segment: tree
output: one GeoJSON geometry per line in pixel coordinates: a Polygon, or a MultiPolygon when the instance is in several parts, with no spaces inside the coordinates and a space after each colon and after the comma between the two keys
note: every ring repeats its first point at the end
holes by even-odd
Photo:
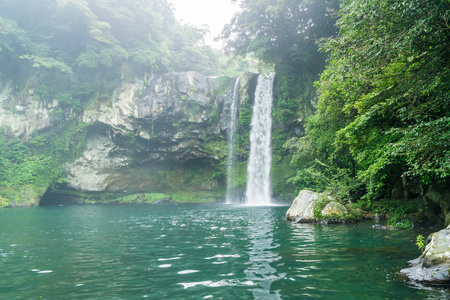
{"type": "Polygon", "coordinates": [[[319,91],[318,118],[327,122],[341,121],[342,127],[333,133],[334,156],[339,155],[339,151],[346,149],[357,165],[358,176],[367,186],[372,196],[386,193],[387,188],[402,177],[419,177],[425,183],[445,178],[450,175],[450,71],[447,67],[450,62],[450,2],[438,0],[425,1],[421,0],[402,1],[398,0],[366,1],[354,0],[345,2],[340,13],[340,36],[323,41],[322,49],[330,53],[331,59],[318,84],[319,91]]]}
{"type": "Polygon", "coordinates": [[[221,37],[226,40],[228,49],[242,56],[251,54],[277,73],[275,93],[276,97],[275,107],[281,117],[280,121],[289,127],[299,119],[303,119],[314,112],[313,103],[315,92],[313,83],[324,69],[326,55],[319,53],[317,42],[320,38],[329,37],[336,33],[334,14],[339,8],[339,0],[239,0],[241,11],[234,16],[231,23],[224,28],[221,37]]]}
{"type": "Polygon", "coordinates": [[[33,77],[36,91],[46,91],[35,96],[42,100],[53,100],[58,94],[70,92],[83,103],[95,95],[109,95],[124,78],[142,77],[146,74],[174,71],[197,71],[209,74],[213,73],[216,55],[211,48],[201,43],[205,30],[179,24],[175,19],[172,5],[166,0],[135,1],[71,0],[0,0],[0,66],[3,73],[20,85],[28,84],[29,78],[33,77]]]}
{"type": "Polygon", "coordinates": [[[305,65],[313,68],[319,60],[313,59],[317,52],[316,40],[333,35],[335,31],[332,12],[338,9],[339,2],[334,0],[240,0],[241,11],[236,14],[230,24],[226,26],[222,34],[222,38],[226,39],[229,48],[236,51],[240,54],[252,53],[266,63],[289,65],[299,67],[305,65]]]}

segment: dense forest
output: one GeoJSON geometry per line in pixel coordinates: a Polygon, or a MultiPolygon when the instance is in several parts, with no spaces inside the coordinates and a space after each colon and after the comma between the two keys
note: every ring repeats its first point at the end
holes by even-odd
{"type": "Polygon", "coordinates": [[[2,73],[19,83],[31,73],[38,74],[36,80],[42,84],[42,98],[48,93],[69,92],[78,100],[83,101],[83,97],[91,93],[108,94],[123,76],[140,76],[147,73],[175,71],[198,71],[209,75],[217,72],[219,63],[211,48],[202,43],[204,31],[190,26],[179,24],[175,19],[172,6],[166,1],[84,1],[80,0],[68,1],[5,1],[0,1],[2,34],[1,45],[1,63],[2,73]],[[50,85],[57,80],[58,84],[50,85]]]}
{"type": "MultiPolygon", "coordinates": [[[[301,119],[307,131],[303,136],[290,139],[284,145],[292,154],[297,173],[291,180],[299,189],[306,188],[327,192],[343,203],[353,203],[362,208],[383,212],[390,211],[394,213],[391,224],[402,227],[412,226],[406,215],[423,207],[422,197],[429,186],[433,185],[448,191],[448,179],[450,172],[450,0],[374,1],[249,1],[241,1],[242,10],[224,31],[223,36],[227,39],[228,47],[240,54],[252,53],[266,64],[273,65],[278,76],[278,102],[289,111],[292,119],[301,119]],[[321,73],[314,85],[317,89],[317,96],[308,95],[311,80],[321,73]]],[[[436,223],[444,221],[428,214],[436,223]]]]}
{"type": "MultiPolygon", "coordinates": [[[[110,98],[121,81],[173,72],[196,71],[205,75],[235,75],[248,69],[248,57],[258,60],[260,71],[274,70],[276,74],[273,118],[275,123],[273,131],[274,163],[273,181],[282,180],[282,186],[326,192],[341,202],[368,210],[395,213],[390,224],[405,227],[412,226],[406,215],[419,211],[434,222],[450,223],[450,216],[442,218],[440,210],[447,214],[448,208],[438,200],[434,205],[427,203],[424,195],[431,187],[448,193],[448,179],[450,172],[450,0],[393,0],[373,1],[351,0],[240,0],[240,10],[223,30],[221,37],[235,61],[235,67],[227,66],[225,55],[203,44],[203,30],[180,24],[175,19],[172,7],[167,0],[136,1],[64,0],[25,1],[20,0],[0,0],[0,69],[4,80],[13,81],[17,91],[33,90],[33,97],[44,106],[57,99],[59,105],[53,116],[55,130],[24,137],[13,137],[6,128],[0,142],[0,157],[1,205],[8,206],[10,198],[15,196],[17,186],[34,185],[43,190],[64,180],[63,163],[80,155],[85,133],[77,120],[90,103],[110,98]],[[434,214],[424,213],[427,209],[435,210],[434,214]]],[[[246,123],[251,108],[247,102],[240,110],[241,123],[246,123]]],[[[241,144],[246,133],[241,131],[241,144]]]]}
{"type": "MultiPolygon", "coordinates": [[[[43,193],[48,187],[52,188],[65,181],[64,163],[80,156],[85,146],[87,124],[79,121],[86,108],[96,102],[109,101],[123,82],[139,79],[150,80],[154,75],[175,72],[195,71],[207,75],[242,72],[237,70],[238,64],[230,64],[222,53],[203,43],[204,30],[188,25],[182,25],[175,19],[173,6],[166,0],[146,1],[91,1],[77,0],[61,1],[51,0],[41,1],[1,0],[0,5],[0,65],[3,108],[10,114],[22,113],[19,107],[23,107],[29,95],[37,102],[38,109],[50,109],[51,129],[15,134],[7,125],[3,130],[3,135],[0,139],[0,158],[1,206],[8,206],[43,193]]],[[[238,59],[240,65],[245,67],[245,59],[238,59]]],[[[11,122],[5,117],[5,123],[11,122]]]]}

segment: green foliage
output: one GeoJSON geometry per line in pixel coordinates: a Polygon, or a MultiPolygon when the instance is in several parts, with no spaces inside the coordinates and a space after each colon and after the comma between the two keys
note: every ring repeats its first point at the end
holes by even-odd
{"type": "Polygon", "coordinates": [[[76,99],[73,98],[72,94],[68,93],[62,93],[57,96],[57,98],[58,102],[61,108],[67,109],[69,108],[70,109],[77,114],[81,113],[83,108],[81,103],[80,100],[76,99]]]}
{"type": "Polygon", "coordinates": [[[313,212],[314,218],[316,221],[323,220],[322,211],[330,201],[328,198],[322,198],[318,200],[315,207],[314,208],[313,212]]]}
{"type": "Polygon", "coordinates": [[[241,56],[221,51],[216,51],[217,63],[216,61],[217,66],[216,67],[221,75],[231,78],[244,74],[248,72],[257,73],[258,71],[258,61],[254,58],[252,54],[249,54],[245,56],[241,56]]]}
{"type": "Polygon", "coordinates": [[[0,197],[4,206],[17,205],[37,205],[37,200],[57,179],[62,177],[64,172],[64,163],[79,156],[83,152],[86,132],[75,120],[71,120],[59,126],[52,132],[42,135],[35,134],[27,144],[16,138],[0,137],[0,197]]]}
{"type": "Polygon", "coordinates": [[[188,71],[195,70],[203,74],[210,75],[217,74],[218,70],[216,62],[217,62],[216,54],[214,52],[209,46],[204,46],[200,47],[196,46],[184,46],[180,51],[175,54],[171,62],[175,67],[181,71],[188,71]]]}
{"type": "Polygon", "coordinates": [[[377,201],[370,200],[370,195],[366,195],[359,203],[362,208],[370,210],[374,212],[390,215],[393,216],[388,220],[387,224],[392,227],[406,229],[412,229],[414,226],[413,222],[407,217],[412,213],[417,212],[418,208],[418,203],[414,200],[399,200],[389,199],[385,198],[377,201]]]}
{"type": "Polygon", "coordinates": [[[5,207],[9,207],[10,205],[9,200],[7,199],[3,199],[5,198],[0,197],[0,207],[5,208],[5,207]]]}
{"type": "Polygon", "coordinates": [[[388,225],[395,228],[406,229],[412,229],[414,226],[414,224],[408,219],[406,217],[403,213],[399,212],[395,212],[395,213],[392,218],[390,218],[387,222],[388,225]]]}
{"type": "Polygon", "coordinates": [[[37,85],[34,91],[34,98],[37,100],[42,101],[46,101],[50,99],[50,94],[49,87],[46,85],[37,85]]]}
{"type": "Polygon", "coordinates": [[[178,71],[198,71],[209,75],[216,71],[216,59],[219,55],[209,47],[201,44],[205,30],[177,23],[173,13],[174,9],[168,0],[132,1],[64,0],[44,0],[40,1],[17,0],[15,1],[0,1],[0,70],[18,85],[27,83],[30,76],[36,76],[36,84],[41,90],[36,89],[35,97],[41,100],[51,100],[59,94],[70,93],[75,100],[85,101],[96,94],[111,94],[113,90],[122,80],[157,72],[178,71]]]}
{"type": "Polygon", "coordinates": [[[239,124],[239,128],[249,128],[250,124],[251,124],[252,114],[252,109],[249,103],[243,103],[239,108],[239,121],[238,119],[239,124]]]}
{"type": "Polygon", "coordinates": [[[296,187],[288,180],[294,176],[296,172],[295,168],[290,164],[290,156],[283,157],[279,157],[275,155],[272,160],[271,175],[271,183],[274,194],[281,198],[291,200],[295,198],[295,191],[296,187]]]}
{"type": "Polygon", "coordinates": [[[447,33],[450,4],[438,0],[425,2],[417,0],[407,2],[399,1],[376,1],[367,3],[359,1],[349,1],[343,6],[338,24],[341,30],[341,36],[324,42],[323,49],[330,52],[332,58],[318,85],[320,93],[318,108],[318,115],[324,122],[341,124],[329,145],[334,148],[333,155],[337,156],[343,151],[351,156],[356,166],[358,178],[367,185],[370,195],[382,194],[391,183],[401,176],[421,177],[426,182],[447,177],[450,173],[449,128],[450,107],[449,88],[450,74],[448,68],[441,67],[449,63],[450,38],[447,33]]]}
{"type": "Polygon", "coordinates": [[[323,58],[319,57],[314,58],[310,63],[317,63],[318,65],[313,68],[295,67],[288,62],[287,65],[282,64],[278,64],[275,69],[277,75],[274,87],[274,109],[279,109],[281,120],[278,120],[285,126],[293,123],[299,119],[303,119],[310,115],[314,112],[313,101],[316,95],[316,91],[313,84],[318,78],[318,73],[322,71],[324,62],[323,58]]]}
{"type": "MultiPolygon", "coordinates": [[[[320,48],[329,53],[330,57],[327,67],[316,84],[319,94],[316,115],[306,118],[306,136],[288,140],[284,147],[293,153],[293,162],[299,169],[292,181],[299,188],[311,188],[317,190],[327,190],[342,201],[357,200],[366,208],[393,212],[395,216],[389,221],[392,226],[409,228],[413,225],[405,216],[411,212],[406,203],[398,204],[391,200],[385,202],[379,198],[388,197],[393,184],[403,176],[421,179],[423,184],[448,178],[450,171],[450,97],[450,74],[448,69],[450,44],[448,20],[450,16],[450,3],[438,0],[428,1],[366,1],[352,0],[343,3],[337,24],[340,29],[340,35],[334,38],[322,39],[320,48]]],[[[280,107],[290,107],[289,100],[293,97],[281,96],[279,102],[280,107]]]]}
{"type": "Polygon", "coordinates": [[[33,198],[39,195],[39,189],[44,190],[50,183],[55,173],[60,170],[58,161],[40,154],[36,153],[29,148],[17,138],[10,139],[0,138],[0,152],[1,156],[0,161],[1,168],[0,175],[0,198],[2,198],[2,206],[7,206],[25,201],[32,201],[33,198]],[[30,199],[22,198],[23,197],[30,197],[30,199]],[[24,187],[29,186],[29,188],[24,187]]]}
{"type": "Polygon", "coordinates": [[[241,8],[230,24],[226,26],[222,34],[222,38],[226,39],[228,47],[243,55],[251,53],[266,64],[301,67],[314,67],[315,62],[323,62],[323,58],[316,60],[311,58],[317,55],[317,46],[315,42],[318,37],[327,37],[336,32],[328,11],[338,9],[339,1],[301,1],[291,0],[287,1],[271,0],[242,0],[238,2],[241,8]]]}
{"type": "Polygon", "coordinates": [[[172,195],[171,196],[174,201],[186,203],[201,203],[216,202],[218,197],[219,198],[223,198],[225,196],[222,194],[215,193],[213,192],[201,191],[198,191],[194,192],[182,192],[176,193],[172,195]]]}
{"type": "MultiPolygon", "coordinates": [[[[5,148],[7,148],[6,153],[3,154],[5,158],[9,159],[11,162],[16,163],[22,163],[26,159],[28,152],[28,147],[21,142],[19,138],[15,137],[13,139],[9,141],[5,148]]],[[[5,143],[5,140],[3,140],[3,143],[5,143]]]]}
{"type": "Polygon", "coordinates": [[[249,143],[250,127],[252,115],[252,109],[251,105],[247,102],[243,102],[239,107],[238,130],[236,138],[238,147],[238,152],[244,155],[244,156],[248,156],[248,147],[249,143]]]}
{"type": "Polygon", "coordinates": [[[73,74],[72,69],[68,65],[53,58],[45,57],[41,57],[34,55],[27,55],[29,54],[20,56],[21,59],[29,60],[33,62],[32,67],[36,68],[55,69],[63,73],[68,73],[66,74],[72,75],[73,74]]]}
{"type": "Polygon", "coordinates": [[[233,188],[237,188],[244,189],[246,185],[247,181],[247,161],[242,161],[237,163],[235,167],[234,178],[232,178],[231,187],[233,188]]]}
{"type": "Polygon", "coordinates": [[[423,253],[426,246],[426,241],[423,235],[418,235],[416,238],[416,244],[419,250],[423,253]]]}
{"type": "Polygon", "coordinates": [[[172,198],[168,195],[163,193],[144,193],[140,194],[134,194],[121,197],[117,198],[106,198],[110,200],[107,201],[113,201],[114,203],[123,204],[132,204],[130,203],[136,204],[151,203],[160,200],[168,199],[172,198]]]}
{"type": "Polygon", "coordinates": [[[219,76],[221,77],[214,78],[212,79],[215,85],[214,86],[213,93],[214,91],[214,96],[217,96],[221,94],[226,93],[229,89],[232,83],[232,79],[234,79],[230,76],[219,76]]]}
{"type": "Polygon", "coordinates": [[[214,157],[218,160],[225,160],[225,158],[227,154],[227,142],[224,140],[220,140],[216,141],[208,141],[204,144],[204,148],[206,152],[214,157]]]}
{"type": "Polygon", "coordinates": [[[317,159],[316,159],[310,167],[299,169],[297,170],[297,174],[289,180],[291,182],[296,185],[298,190],[305,189],[310,189],[320,192],[324,191],[339,202],[344,203],[351,203],[357,201],[362,195],[364,191],[363,184],[356,178],[352,174],[351,170],[344,168],[340,168],[331,164],[329,165],[317,159]]]}

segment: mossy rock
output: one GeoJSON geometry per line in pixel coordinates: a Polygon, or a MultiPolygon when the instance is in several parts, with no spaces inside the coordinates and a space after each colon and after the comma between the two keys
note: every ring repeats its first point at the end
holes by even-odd
{"type": "Polygon", "coordinates": [[[344,205],[334,201],[330,201],[321,211],[320,217],[323,223],[331,224],[332,223],[349,223],[358,221],[362,220],[362,214],[356,210],[348,206],[344,206],[344,205]]]}

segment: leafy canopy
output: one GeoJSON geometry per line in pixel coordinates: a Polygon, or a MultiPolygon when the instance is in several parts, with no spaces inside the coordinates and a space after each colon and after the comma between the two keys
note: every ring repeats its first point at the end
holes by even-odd
{"type": "Polygon", "coordinates": [[[340,36],[322,41],[322,49],[330,53],[330,61],[318,84],[319,91],[318,118],[323,122],[341,123],[341,129],[322,130],[334,135],[332,145],[335,155],[346,149],[356,164],[358,176],[374,194],[381,191],[401,176],[420,177],[424,183],[445,178],[450,174],[450,71],[447,67],[450,63],[450,2],[438,0],[425,1],[421,0],[402,1],[398,0],[366,1],[354,0],[344,2],[338,23],[340,36]]]}

